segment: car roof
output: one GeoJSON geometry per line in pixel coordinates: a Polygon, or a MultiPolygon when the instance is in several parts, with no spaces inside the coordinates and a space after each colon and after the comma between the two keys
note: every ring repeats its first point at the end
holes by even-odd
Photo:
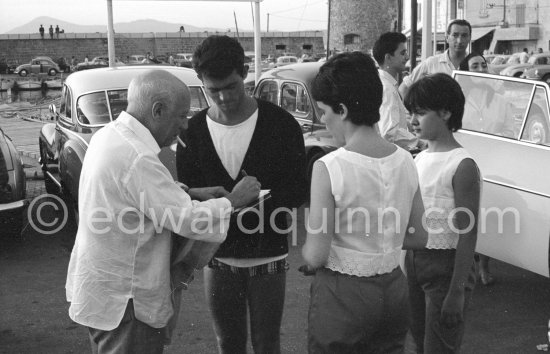
{"type": "Polygon", "coordinates": [[[266,72],[262,74],[260,80],[267,78],[285,80],[294,80],[306,83],[307,86],[309,87],[314,78],[318,72],[320,67],[325,63],[319,62],[305,62],[307,63],[302,63],[287,65],[283,67],[273,69],[266,72]]]}
{"type": "Polygon", "coordinates": [[[69,75],[65,82],[71,89],[73,95],[78,96],[85,93],[108,89],[114,89],[127,88],[131,80],[138,75],[144,72],[155,69],[168,71],[190,86],[201,86],[202,82],[198,78],[194,70],[187,68],[167,66],[147,65],[141,66],[123,66],[100,68],[75,72],[69,75]]]}

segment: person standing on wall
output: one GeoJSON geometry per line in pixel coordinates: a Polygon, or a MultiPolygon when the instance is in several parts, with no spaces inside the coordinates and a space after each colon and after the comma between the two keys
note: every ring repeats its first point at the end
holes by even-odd
{"type": "Polygon", "coordinates": [[[55,30],[56,38],[59,39],[59,36],[60,30],[58,25],[56,25],[55,30]]]}
{"type": "Polygon", "coordinates": [[[44,40],[44,28],[42,24],[41,24],[39,28],[39,32],[42,40],[43,38],[44,40]]]}
{"type": "Polygon", "coordinates": [[[52,25],[50,25],[49,30],[50,39],[53,39],[54,34],[54,30],[52,25]]]}
{"type": "Polygon", "coordinates": [[[287,235],[289,230],[286,212],[277,212],[278,208],[290,209],[299,207],[305,200],[307,187],[305,173],[305,155],[304,140],[298,123],[288,112],[269,102],[255,99],[245,93],[244,82],[249,69],[244,63],[244,50],[238,41],[227,36],[213,36],[207,38],[197,47],[193,55],[192,64],[213,103],[211,107],[196,114],[189,121],[189,127],[182,138],[187,144],[185,150],[179,145],[176,159],[179,180],[191,188],[220,185],[229,188],[246,175],[255,176],[265,189],[269,189],[272,197],[264,204],[259,213],[247,212],[239,219],[238,215],[231,219],[227,240],[223,242],[204,272],[207,302],[213,319],[219,353],[234,354],[246,353],[248,325],[250,319],[252,347],[257,354],[280,353],[280,331],[285,295],[288,247],[287,235]]]}

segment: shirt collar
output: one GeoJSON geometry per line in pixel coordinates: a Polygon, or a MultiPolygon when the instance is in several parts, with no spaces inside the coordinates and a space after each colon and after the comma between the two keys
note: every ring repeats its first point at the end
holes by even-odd
{"type": "Polygon", "coordinates": [[[137,139],[143,143],[147,146],[156,154],[160,153],[161,149],[149,130],[140,122],[136,118],[124,111],[123,110],[116,120],[118,123],[123,125],[133,132],[137,137],[137,139]]]}
{"type": "Polygon", "coordinates": [[[380,69],[378,70],[379,72],[380,78],[383,79],[387,81],[394,86],[396,86],[398,83],[396,79],[390,74],[384,70],[380,69]]]}

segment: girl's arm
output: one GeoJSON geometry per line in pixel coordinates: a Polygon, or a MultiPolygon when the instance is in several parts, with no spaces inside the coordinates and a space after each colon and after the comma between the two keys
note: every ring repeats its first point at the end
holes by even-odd
{"type": "Polygon", "coordinates": [[[471,159],[464,159],[459,165],[457,170],[453,178],[453,184],[456,213],[456,222],[454,226],[460,231],[456,252],[453,276],[452,277],[449,290],[443,304],[441,316],[442,323],[450,327],[455,326],[459,321],[463,320],[464,296],[464,288],[473,264],[474,255],[477,238],[478,215],[480,200],[480,193],[481,177],[476,163],[471,159]]]}
{"type": "Polygon", "coordinates": [[[418,187],[413,199],[413,203],[405,237],[403,243],[403,249],[415,249],[417,250],[424,249],[427,243],[428,237],[427,227],[425,229],[423,222],[425,209],[419,187],[418,187]]]}
{"type": "Polygon", "coordinates": [[[330,177],[327,169],[324,163],[318,161],[314,163],[312,174],[310,208],[309,217],[306,226],[307,235],[306,242],[302,249],[302,254],[305,261],[309,268],[315,269],[324,266],[328,259],[332,238],[334,231],[335,205],[331,189],[330,177]]]}

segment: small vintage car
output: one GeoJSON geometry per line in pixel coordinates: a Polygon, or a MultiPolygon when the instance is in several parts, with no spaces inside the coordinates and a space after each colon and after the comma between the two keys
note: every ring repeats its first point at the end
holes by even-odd
{"type": "Polygon", "coordinates": [[[483,178],[483,182],[477,251],[488,256],[537,273],[549,278],[550,204],[550,185],[548,178],[550,171],[550,90],[547,83],[511,77],[469,72],[455,71],[454,76],[462,88],[466,98],[466,102],[462,129],[455,133],[456,138],[462,146],[468,150],[478,164],[483,178]]]}
{"type": "MultiPolygon", "coordinates": [[[[75,69],[75,71],[79,71],[83,70],[99,68],[104,67],[108,67],[109,65],[109,58],[106,56],[97,56],[99,57],[95,57],[90,61],[88,63],[84,62],[78,63],[75,69]]],[[[127,65],[118,58],[115,58],[115,65],[118,66],[122,66],[127,65]]]]}
{"type": "Polygon", "coordinates": [[[30,63],[20,65],[14,70],[14,74],[18,74],[24,77],[31,73],[34,74],[46,73],[51,76],[53,76],[61,72],[61,70],[57,63],[54,62],[51,58],[47,57],[38,57],[31,60],[30,63]]]}
{"type": "Polygon", "coordinates": [[[0,127],[0,222],[0,226],[3,230],[2,234],[7,234],[16,237],[21,234],[26,220],[24,213],[27,205],[26,194],[26,180],[22,161],[18,151],[9,137],[6,135],[0,127]]]}
{"type": "Polygon", "coordinates": [[[535,68],[540,65],[545,65],[550,63],[550,52],[540,53],[534,54],[530,56],[527,63],[517,64],[511,65],[501,70],[500,75],[519,77],[521,77],[525,70],[532,69],[530,68],[535,68]]]}
{"type": "Polygon", "coordinates": [[[329,152],[335,150],[336,145],[331,135],[320,120],[321,115],[318,106],[311,96],[311,84],[323,62],[309,62],[284,66],[280,68],[273,69],[263,73],[254,91],[254,96],[273,103],[283,108],[293,115],[300,125],[304,134],[306,150],[307,174],[310,180],[313,163],[319,158],[329,152]]]}
{"type": "MultiPolygon", "coordinates": [[[[130,82],[135,76],[147,70],[158,69],[166,70],[176,76],[189,87],[191,95],[191,108],[188,114],[189,118],[198,111],[209,106],[209,101],[205,93],[201,82],[194,71],[190,69],[168,66],[124,66],[112,68],[101,68],[76,72],[67,77],[63,85],[59,107],[51,105],[50,110],[57,123],[48,123],[42,127],[39,137],[40,163],[44,174],[46,191],[53,194],[60,194],[69,206],[74,218],[78,217],[77,203],[79,182],[83,159],[93,134],[110,122],[116,119],[127,106],[127,89],[130,82]]],[[[175,148],[163,148],[159,156],[175,178],[176,177],[175,160],[175,148]]]]}
{"type": "Polygon", "coordinates": [[[533,80],[540,80],[546,82],[549,86],[550,84],[550,61],[549,64],[545,65],[538,65],[535,67],[528,69],[525,70],[521,77],[533,80]]]}

